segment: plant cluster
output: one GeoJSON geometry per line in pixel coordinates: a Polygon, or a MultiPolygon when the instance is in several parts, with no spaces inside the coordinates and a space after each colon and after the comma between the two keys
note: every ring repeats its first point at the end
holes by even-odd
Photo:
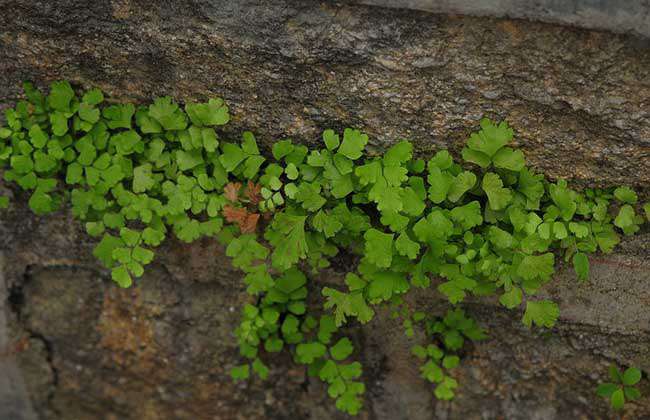
{"type": "Polygon", "coordinates": [[[622,410],[626,401],[633,401],[641,397],[641,393],[636,386],[642,378],[642,373],[637,367],[629,367],[623,373],[616,365],[610,365],[609,372],[611,383],[603,383],[598,386],[597,393],[599,396],[608,398],[613,409],[618,410],[622,410]]]}
{"type": "MultiPolygon", "coordinates": [[[[242,356],[249,361],[231,370],[235,379],[247,379],[252,372],[265,379],[270,373],[265,361],[271,352],[290,351],[296,363],[307,365],[309,374],[328,384],[328,391],[339,409],[354,415],[361,409],[364,390],[361,364],[350,359],[354,352],[353,342],[342,334],[341,327],[351,322],[369,323],[381,303],[401,304],[403,296],[412,289],[434,287],[452,306],[444,317],[429,318],[402,305],[405,333],[412,336],[414,327],[422,327],[431,341],[413,348],[413,354],[422,361],[422,377],[436,384],[435,395],[441,399],[452,399],[457,383],[451,371],[461,361],[458,353],[466,339],[481,340],[487,335],[459,306],[467,296],[498,295],[500,304],[510,309],[522,308],[524,325],[552,328],[560,312],[557,304],[536,294],[552,278],[558,257],[573,264],[579,281],[588,279],[590,252],[611,252],[623,235],[633,235],[644,221],[636,193],[631,188],[572,190],[564,179],[553,183],[526,167],[524,153],[509,146],[514,131],[504,122],[481,121],[481,130],[470,135],[459,162],[443,149],[427,161],[414,157],[412,144],[401,140],[380,156],[367,153],[368,136],[356,129],[323,131],[323,148],[311,150],[288,139],[274,142],[270,156],[260,153],[253,133],[245,132],[240,141],[223,139],[215,129],[229,122],[228,108],[220,98],[181,106],[166,96],[147,106],[107,103],[98,88],[77,96],[68,82],[54,82],[47,96],[25,83],[26,99],[5,112],[7,128],[0,128],[0,163],[5,166],[4,177],[30,193],[29,206],[37,215],[53,212],[69,202],[74,216],[84,222],[88,234],[100,238],[94,252],[121,287],[129,287],[154,257],[154,250],[170,233],[186,243],[208,235],[223,242],[234,266],[242,270],[251,302],[245,306],[236,333],[242,356]],[[318,288],[307,276],[324,270],[340,252],[354,257],[358,263],[345,277],[343,286],[318,288]],[[310,314],[306,299],[310,293],[324,296],[323,309],[310,314]]],[[[644,204],[645,218],[650,217],[650,204],[644,204]]]]}

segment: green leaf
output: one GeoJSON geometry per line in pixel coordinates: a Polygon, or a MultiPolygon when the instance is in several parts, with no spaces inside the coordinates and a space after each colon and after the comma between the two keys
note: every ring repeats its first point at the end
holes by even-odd
{"type": "Polygon", "coordinates": [[[262,264],[246,269],[247,273],[244,279],[245,284],[248,286],[247,291],[248,294],[253,295],[269,291],[273,286],[274,282],[268,271],[266,264],[262,264]]]}
{"type": "Polygon", "coordinates": [[[141,137],[137,132],[133,130],[124,131],[112,136],[111,138],[111,142],[115,147],[118,153],[122,155],[126,155],[130,154],[134,152],[137,145],[140,143],[141,137]]]}
{"type": "Polygon", "coordinates": [[[42,215],[51,212],[55,210],[55,203],[52,196],[37,189],[31,196],[28,202],[29,206],[36,215],[42,215]]]}
{"type": "Polygon", "coordinates": [[[630,188],[626,186],[615,188],[614,195],[618,201],[632,205],[637,203],[638,199],[636,192],[630,188]]]}
{"type": "Polygon", "coordinates": [[[277,142],[273,144],[272,151],[273,156],[278,161],[287,156],[294,151],[294,146],[291,141],[292,140],[282,140],[277,142]]]}
{"type": "Polygon", "coordinates": [[[479,151],[473,150],[467,147],[462,149],[462,157],[464,161],[474,163],[482,168],[486,168],[490,166],[491,161],[490,157],[483,153],[479,151]]]}
{"type": "Polygon", "coordinates": [[[242,136],[242,149],[246,154],[251,155],[259,155],[259,150],[253,133],[249,131],[245,131],[242,136]]]}
{"type": "Polygon", "coordinates": [[[527,198],[526,209],[535,210],[539,208],[539,203],[544,194],[543,176],[534,174],[525,168],[519,172],[518,186],[517,190],[523,194],[527,198]]]}
{"type": "Polygon", "coordinates": [[[230,374],[233,380],[243,380],[248,379],[250,375],[249,367],[248,363],[243,365],[237,366],[232,368],[230,372],[230,374]]]}
{"type": "Polygon", "coordinates": [[[253,370],[262,379],[266,379],[268,378],[269,370],[267,366],[258,358],[256,358],[252,364],[253,370]]]}
{"type": "Polygon", "coordinates": [[[326,146],[328,150],[332,151],[336,149],[340,144],[340,142],[339,135],[334,132],[334,130],[328,129],[323,132],[322,136],[326,146]]]}
{"type": "Polygon", "coordinates": [[[120,230],[120,237],[124,242],[127,245],[132,247],[137,245],[139,243],[140,237],[140,233],[134,230],[125,227],[121,229],[120,230]]]}
{"type": "Polygon", "coordinates": [[[187,126],[187,120],[185,115],[179,108],[177,104],[172,101],[171,97],[162,97],[154,100],[153,104],[149,106],[149,116],[154,119],[166,130],[184,130],[187,126]]]}
{"type": "Polygon", "coordinates": [[[53,158],[51,156],[47,155],[40,151],[36,151],[33,156],[34,156],[34,168],[36,172],[43,173],[48,172],[54,169],[57,165],[57,161],[53,158]]]}
{"type": "Polygon", "coordinates": [[[111,268],[114,264],[114,260],[112,254],[115,249],[124,245],[124,242],[120,238],[113,236],[109,234],[104,234],[101,241],[98,243],[93,252],[93,255],[101,261],[107,268],[111,268]]]}
{"type": "Polygon", "coordinates": [[[402,165],[411,160],[412,156],[413,147],[411,143],[407,140],[403,140],[388,149],[383,158],[383,162],[384,166],[398,166],[402,165]]]}
{"type": "Polygon", "coordinates": [[[41,129],[39,125],[35,124],[30,128],[29,133],[30,139],[33,146],[38,149],[43,148],[47,143],[49,139],[48,135],[41,129]]]}
{"type": "Polygon", "coordinates": [[[261,166],[266,159],[264,157],[257,155],[253,155],[255,156],[250,156],[246,159],[245,164],[245,168],[243,174],[247,179],[251,179],[255,178],[261,166]]]}
{"type": "Polygon", "coordinates": [[[233,266],[240,268],[250,267],[253,260],[265,260],[269,252],[267,248],[257,242],[254,234],[244,234],[230,241],[226,249],[226,256],[233,258],[233,266]]]}
{"type": "Polygon", "coordinates": [[[89,105],[97,105],[103,102],[104,100],[104,96],[101,90],[97,88],[95,88],[88,91],[84,94],[82,98],[82,102],[89,105]]]}
{"type": "Polygon", "coordinates": [[[612,230],[610,224],[610,229],[602,231],[595,235],[595,238],[598,245],[602,252],[607,253],[611,253],[614,248],[620,241],[619,237],[613,229],[612,230]]]}
{"type": "Polygon", "coordinates": [[[205,150],[210,153],[215,152],[219,143],[214,129],[210,128],[203,128],[201,131],[202,145],[205,150]]]}
{"type": "Polygon", "coordinates": [[[554,326],[559,316],[559,309],[556,303],[549,300],[533,301],[529,300],[526,305],[526,309],[522,320],[523,324],[530,328],[533,323],[540,327],[545,327],[550,328],[554,326]]]}
{"type": "Polygon", "coordinates": [[[284,343],[282,339],[276,338],[271,337],[271,338],[266,339],[264,344],[264,348],[266,351],[271,353],[280,352],[284,346],[284,343]]]}
{"type": "Polygon", "coordinates": [[[622,380],[623,376],[621,371],[613,364],[612,363],[609,367],[609,375],[612,381],[616,382],[617,383],[622,383],[622,380]]]}
{"type": "Polygon", "coordinates": [[[364,234],[365,244],[365,256],[370,263],[374,264],[378,267],[390,267],[393,253],[393,234],[389,234],[383,233],[375,229],[370,229],[364,234]]]}
{"type": "Polygon", "coordinates": [[[389,186],[398,187],[404,182],[408,179],[407,173],[407,169],[403,167],[399,166],[384,166],[383,172],[384,178],[389,186]]]}
{"type": "Polygon", "coordinates": [[[112,269],[111,274],[112,279],[117,282],[120,287],[125,288],[132,286],[132,280],[130,275],[125,265],[121,265],[112,269]]]}
{"type": "Polygon", "coordinates": [[[472,291],[478,283],[474,280],[461,274],[457,265],[452,265],[442,266],[441,275],[449,279],[449,281],[442,283],[438,286],[438,290],[445,295],[453,305],[462,301],[466,295],[466,291],[472,291]]]}
{"type": "Polygon", "coordinates": [[[513,286],[510,290],[506,292],[499,298],[499,302],[505,307],[509,309],[513,309],[517,307],[522,303],[523,295],[522,290],[518,287],[513,286]]]}
{"type": "Polygon", "coordinates": [[[87,123],[93,124],[98,122],[100,118],[100,110],[86,103],[81,103],[79,107],[78,113],[80,118],[84,121],[89,122],[87,123]]]}
{"type": "Polygon", "coordinates": [[[395,247],[397,251],[400,255],[405,256],[412,260],[416,259],[419,253],[420,249],[420,245],[412,240],[406,232],[402,232],[398,237],[395,243],[395,247]]]}
{"type": "Polygon", "coordinates": [[[229,143],[222,143],[223,154],[219,156],[219,161],[228,172],[233,172],[237,167],[241,163],[245,160],[247,156],[244,152],[239,146],[229,143]]]}
{"type": "Polygon", "coordinates": [[[400,190],[401,198],[403,205],[403,211],[410,216],[416,217],[421,215],[426,207],[426,206],[423,200],[413,188],[408,187],[400,190]]]}
{"type": "Polygon", "coordinates": [[[338,365],[341,376],[343,379],[348,380],[355,379],[360,377],[362,373],[361,364],[358,362],[353,362],[348,364],[340,364],[338,365]]]}
{"type": "Polygon", "coordinates": [[[489,172],[484,175],[482,183],[482,188],[488,196],[489,205],[492,210],[500,210],[505,208],[510,202],[512,198],[512,193],[510,189],[503,187],[503,183],[500,177],[496,174],[489,172]]]}
{"type": "Polygon", "coordinates": [[[573,233],[574,233],[577,238],[584,238],[588,236],[589,234],[589,230],[588,226],[583,224],[573,222],[569,222],[569,230],[573,233]]]}
{"type": "Polygon", "coordinates": [[[204,162],[202,154],[200,150],[195,150],[190,152],[182,150],[176,150],[176,161],[178,165],[179,170],[183,171],[187,171],[196,167],[200,165],[204,162]]]}
{"type": "Polygon", "coordinates": [[[598,385],[597,391],[596,391],[598,396],[604,397],[608,397],[609,398],[616,390],[620,388],[620,385],[615,384],[611,383],[603,383],[598,385]]]}
{"type": "Polygon", "coordinates": [[[102,112],[103,117],[107,119],[107,124],[110,129],[123,128],[130,129],[131,127],[132,119],[135,112],[135,108],[133,104],[120,104],[118,105],[112,105],[103,109],[102,112]]]}
{"type": "Polygon", "coordinates": [[[175,225],[175,233],[178,239],[188,243],[192,242],[197,239],[201,236],[201,229],[199,221],[190,219],[187,219],[182,223],[175,225]]]}
{"type": "Polygon", "coordinates": [[[334,318],[328,315],[324,315],[320,317],[318,335],[318,340],[325,344],[330,344],[332,334],[337,331],[337,325],[334,318]]]}
{"type": "Polygon", "coordinates": [[[459,357],[455,355],[446,355],[443,360],[442,364],[445,369],[452,369],[458,366],[460,361],[459,357]]]}
{"type": "Polygon", "coordinates": [[[625,398],[623,389],[618,389],[612,393],[611,398],[611,405],[615,410],[619,410],[623,409],[625,401],[625,398]]]}
{"type": "Polygon", "coordinates": [[[329,359],[321,368],[318,375],[320,379],[327,382],[331,382],[336,379],[339,375],[336,363],[329,359]]]}
{"type": "Polygon", "coordinates": [[[570,221],[575,213],[577,206],[575,199],[575,192],[569,189],[565,180],[561,180],[554,184],[549,184],[549,194],[555,204],[560,210],[560,215],[564,221],[570,221]]]}
{"type": "Polygon", "coordinates": [[[336,399],[336,404],[337,409],[346,413],[353,416],[357,415],[362,408],[362,404],[361,400],[357,397],[355,393],[363,393],[365,388],[362,383],[354,383],[359,385],[358,390],[350,387],[351,384],[348,384],[348,390],[353,389],[355,392],[347,391],[340,397],[336,399]]]}
{"type": "Polygon", "coordinates": [[[409,285],[404,274],[393,271],[379,271],[369,274],[371,281],[367,289],[367,297],[370,302],[375,303],[391,299],[394,296],[404,293],[408,290],[409,285]]]}
{"type": "Polygon", "coordinates": [[[628,368],[628,370],[627,368],[623,374],[622,383],[627,386],[631,386],[636,384],[640,381],[641,377],[641,372],[638,368],[632,367],[628,368]]]}
{"type": "Polygon", "coordinates": [[[50,93],[47,98],[49,106],[55,110],[62,112],[70,112],[70,103],[75,95],[73,90],[69,82],[65,81],[58,81],[54,82],[50,85],[50,93]]]}
{"type": "Polygon", "coordinates": [[[330,348],[330,353],[333,359],[337,361],[340,361],[345,359],[352,353],[354,349],[352,344],[350,340],[346,337],[339,340],[335,345],[330,348]]]}
{"type": "Polygon", "coordinates": [[[299,289],[306,284],[306,277],[301,271],[294,267],[292,267],[285,272],[277,281],[275,285],[276,289],[287,295],[289,295],[293,292],[299,289]]]}
{"type": "Polygon", "coordinates": [[[420,359],[426,359],[428,355],[428,354],[425,348],[419,345],[415,345],[417,346],[412,347],[411,351],[413,355],[414,355],[420,359]]]}
{"type": "Polygon", "coordinates": [[[359,166],[355,169],[355,176],[359,177],[359,181],[363,186],[371,184],[375,184],[382,175],[382,164],[378,161],[375,161],[359,166]]]}
{"type": "Polygon", "coordinates": [[[143,264],[148,264],[152,261],[154,257],[154,253],[151,251],[147,249],[138,246],[133,249],[133,254],[132,252],[133,259],[143,264]]]}
{"type": "Polygon", "coordinates": [[[321,196],[321,186],[316,183],[310,183],[304,182],[299,185],[298,190],[294,196],[294,198],[297,202],[302,203],[303,208],[311,212],[316,212],[326,203],[326,199],[321,196]]]}
{"type": "MultiPolygon", "coordinates": [[[[121,166],[117,165],[113,165],[101,173],[101,177],[105,181],[107,185],[112,186],[121,181],[124,177],[121,166]]],[[[88,170],[91,168],[85,168],[88,170]]]]}
{"type": "Polygon", "coordinates": [[[436,363],[432,360],[430,360],[420,368],[421,372],[421,376],[425,379],[430,382],[439,383],[444,379],[444,373],[441,367],[436,363]]]}
{"type": "Polygon", "coordinates": [[[476,226],[480,226],[483,222],[483,218],[481,212],[481,207],[479,201],[473,201],[463,206],[456,206],[451,210],[450,215],[453,221],[460,224],[464,230],[468,230],[476,226]]]}
{"type": "Polygon", "coordinates": [[[538,279],[542,281],[548,281],[554,272],[554,256],[551,252],[540,255],[528,255],[523,258],[517,269],[517,274],[525,280],[531,280],[538,279]]]}
{"type": "Polygon", "coordinates": [[[452,182],[449,188],[448,192],[447,199],[452,202],[457,202],[462,196],[466,192],[473,188],[476,183],[477,178],[472,172],[464,171],[457,176],[452,182]]]}
{"type": "Polygon", "coordinates": [[[50,123],[52,127],[52,131],[54,135],[58,136],[62,136],[67,133],[69,128],[68,123],[68,119],[64,113],[60,112],[55,112],[50,115],[50,123]]]}
{"type": "Polygon", "coordinates": [[[305,226],[306,216],[290,215],[286,213],[276,213],[270,230],[266,230],[265,237],[271,244],[275,248],[271,257],[273,266],[278,269],[285,270],[289,268],[296,263],[302,258],[306,258],[308,249],[305,234],[305,226]]]}
{"type": "Polygon", "coordinates": [[[0,126],[0,139],[6,139],[10,137],[12,133],[12,130],[5,127],[0,126]]]}
{"type": "Polygon", "coordinates": [[[426,218],[422,218],[413,226],[413,231],[418,241],[424,243],[428,243],[435,240],[444,239],[453,232],[453,224],[440,209],[433,209],[426,218]]]}
{"type": "Polygon", "coordinates": [[[298,178],[299,174],[297,167],[293,164],[289,163],[285,169],[285,172],[287,176],[290,180],[295,180],[298,178]]]}
{"type": "Polygon", "coordinates": [[[563,222],[562,222],[557,221],[553,223],[553,234],[556,239],[560,240],[565,239],[568,235],[565,225],[563,222]]]}
{"type": "Polygon", "coordinates": [[[384,212],[381,216],[380,220],[383,226],[389,226],[390,230],[394,232],[400,232],[404,230],[408,227],[409,222],[409,218],[400,214],[396,212],[384,212]]]}
{"type": "Polygon", "coordinates": [[[312,224],[317,231],[322,233],[328,238],[333,236],[339,231],[343,228],[343,224],[339,221],[337,217],[329,214],[322,210],[320,210],[314,217],[312,220],[312,224]]]}
{"type": "Polygon", "coordinates": [[[639,223],[634,209],[631,205],[627,204],[620,208],[619,212],[614,221],[614,225],[620,228],[627,235],[634,233],[639,230],[639,223]]]}
{"type": "MultiPolygon", "coordinates": [[[[124,226],[124,217],[119,213],[105,213],[103,217],[103,221],[106,227],[114,229],[119,229],[124,226]]],[[[151,229],[150,227],[146,229],[151,229]]]]}
{"type": "Polygon", "coordinates": [[[136,193],[141,193],[146,191],[150,189],[154,186],[156,182],[152,175],[152,169],[151,164],[147,164],[142,165],[135,168],[133,174],[133,191],[136,193]]]}
{"type": "Polygon", "coordinates": [[[503,249],[508,249],[512,247],[513,243],[513,238],[511,234],[495,226],[490,226],[488,230],[488,237],[490,242],[494,244],[496,248],[503,249]]]}
{"type": "Polygon", "coordinates": [[[338,152],[350,159],[355,160],[361,157],[363,151],[368,141],[368,136],[364,134],[357,130],[346,128],[344,132],[343,140],[338,150],[338,152]]]}
{"type": "Polygon", "coordinates": [[[449,400],[453,399],[454,395],[455,395],[453,391],[457,386],[456,380],[450,377],[445,377],[442,383],[435,388],[434,393],[437,399],[444,400],[449,400]]]}
{"type": "Polygon", "coordinates": [[[579,280],[584,281],[588,279],[589,275],[589,260],[586,254],[580,252],[576,252],[573,257],[573,265],[579,280]]]}
{"type": "Polygon", "coordinates": [[[442,203],[446,199],[450,189],[455,182],[455,179],[452,175],[436,166],[429,167],[428,181],[430,185],[429,192],[429,199],[436,204],[442,203]]]}
{"type": "Polygon", "coordinates": [[[105,230],[105,225],[101,222],[86,222],[85,226],[88,234],[93,237],[97,237],[101,235],[105,230]]]}
{"type": "Polygon", "coordinates": [[[374,310],[368,306],[361,293],[354,293],[346,294],[330,288],[324,287],[321,294],[327,298],[324,308],[329,309],[334,308],[336,325],[338,326],[343,325],[346,321],[346,317],[350,316],[355,317],[363,324],[368,322],[374,317],[374,310]]]}
{"type": "Polygon", "coordinates": [[[313,342],[311,343],[301,343],[296,346],[296,358],[299,363],[307,364],[311,364],[317,359],[323,357],[326,353],[327,349],[322,343],[318,342],[313,342]]]}
{"type": "MultiPolygon", "coordinates": [[[[150,117],[146,109],[141,109],[136,112],[136,123],[140,128],[141,132],[145,134],[162,133],[163,131],[162,126],[154,119],[150,117]]],[[[156,139],[155,142],[160,139],[156,139]]],[[[164,142],[163,147],[164,149],[164,142]]]]}
{"type": "Polygon", "coordinates": [[[227,123],[230,119],[228,107],[224,103],[222,99],[218,98],[213,98],[206,103],[188,104],[185,106],[185,110],[191,121],[194,125],[201,126],[208,126],[223,125],[227,123]]]}
{"type": "Polygon", "coordinates": [[[641,392],[636,388],[626,386],[624,389],[625,398],[628,400],[633,401],[639,399],[641,396],[641,392]]]}
{"type": "Polygon", "coordinates": [[[512,140],[513,136],[513,130],[509,128],[507,122],[501,122],[498,125],[488,119],[482,119],[480,123],[481,129],[480,131],[471,135],[467,144],[470,149],[483,153],[491,158],[504,146],[512,140]]]}
{"type": "Polygon", "coordinates": [[[68,184],[76,184],[80,183],[83,179],[83,167],[76,162],[73,162],[67,167],[65,181],[68,184]]]}
{"type": "Polygon", "coordinates": [[[517,172],[522,170],[525,166],[525,158],[523,152],[520,150],[515,150],[508,147],[503,147],[505,148],[500,149],[493,158],[494,164],[496,167],[506,169],[517,172]]]}

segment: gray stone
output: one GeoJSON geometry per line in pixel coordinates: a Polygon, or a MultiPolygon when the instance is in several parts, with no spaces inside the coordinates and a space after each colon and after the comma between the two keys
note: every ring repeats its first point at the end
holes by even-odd
{"type": "Polygon", "coordinates": [[[483,0],[479,1],[461,0],[355,0],[361,4],[398,8],[414,9],[439,13],[453,13],[466,15],[517,18],[521,18],[593,29],[601,29],[623,33],[630,33],[650,38],[650,3],[643,0],[560,0],[483,0]]]}
{"type": "Polygon", "coordinates": [[[0,250],[0,373],[0,415],[0,419],[25,420],[35,420],[36,416],[25,387],[23,375],[16,359],[16,354],[23,349],[24,341],[14,341],[14,334],[10,331],[7,316],[10,310],[9,305],[8,289],[5,280],[5,256],[0,250]]]}

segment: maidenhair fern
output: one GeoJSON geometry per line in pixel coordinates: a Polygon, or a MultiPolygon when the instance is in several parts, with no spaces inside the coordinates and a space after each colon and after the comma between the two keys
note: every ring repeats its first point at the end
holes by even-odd
{"type": "MultiPolygon", "coordinates": [[[[612,251],[623,235],[635,234],[644,220],[650,216],[650,204],[640,205],[636,194],[631,188],[572,190],[566,181],[549,182],[526,166],[524,152],[509,147],[514,132],[505,122],[481,121],[481,129],[470,136],[458,162],[443,149],[426,161],[414,157],[411,142],[400,140],[379,157],[366,154],[369,137],[356,129],[323,131],[324,148],[311,150],[286,138],[273,143],[271,157],[260,152],[253,134],[246,131],[240,140],[222,138],[216,129],[230,121],[227,107],[220,98],[181,107],[169,97],[156,99],[152,105],[104,104],[104,95],[95,88],[78,97],[68,82],[55,82],[47,96],[25,83],[26,99],[5,112],[7,128],[0,128],[0,156],[5,179],[30,192],[29,205],[37,215],[58,211],[66,202],[91,236],[99,238],[94,254],[109,270],[120,287],[130,287],[154,258],[154,250],[170,233],[187,243],[208,235],[222,241],[234,266],[242,270],[247,292],[255,297],[253,304],[246,304],[235,332],[246,363],[232,369],[232,378],[245,380],[253,372],[265,380],[270,354],[286,350],[314,376],[328,384],[328,391],[339,409],[354,415],[361,410],[364,391],[361,363],[354,361],[354,345],[339,329],[350,322],[369,323],[380,303],[393,303],[409,337],[421,327],[430,341],[414,347],[412,352],[421,362],[422,377],[435,384],[435,397],[450,400],[458,386],[453,370],[461,362],[459,353],[466,340],[482,340],[488,334],[459,307],[468,295],[496,295],[503,306],[522,311],[524,325],[552,328],[560,312],[557,304],[536,294],[552,278],[558,257],[574,264],[577,280],[586,281],[589,271],[588,253],[612,251]],[[434,287],[452,306],[443,318],[410,311],[402,299],[411,289],[434,287]],[[344,287],[319,289],[308,277],[324,269],[340,253],[358,255],[358,263],[345,277],[344,287]],[[323,311],[308,306],[308,294],[323,295],[323,311]]],[[[600,394],[618,398],[622,391],[612,385],[600,394]]],[[[8,207],[8,197],[0,197],[0,207],[8,207]]]]}

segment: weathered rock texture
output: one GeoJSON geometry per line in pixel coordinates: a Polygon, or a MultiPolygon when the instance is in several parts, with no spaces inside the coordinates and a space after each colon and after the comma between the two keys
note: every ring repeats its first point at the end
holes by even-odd
{"type": "MultiPolygon", "coordinates": [[[[42,86],[55,79],[69,79],[80,87],[100,86],[116,100],[146,101],[157,95],[171,95],[181,100],[223,96],[231,106],[234,119],[225,136],[253,129],[267,150],[274,139],[288,137],[315,144],[323,127],[357,126],[368,132],[376,149],[407,136],[423,155],[443,146],[457,152],[482,115],[509,121],[516,131],[516,141],[534,167],[549,176],[567,178],[575,186],[633,185],[648,199],[650,191],[650,47],[647,40],[521,21],[454,17],[359,6],[287,1],[57,1],[1,0],[0,12],[0,107],[15,103],[21,80],[30,79],[42,86]]],[[[17,361],[34,409],[42,419],[340,419],[321,385],[311,380],[285,356],[271,359],[271,380],[234,385],[226,373],[239,360],[231,331],[246,297],[237,271],[233,270],[219,245],[207,240],[188,245],[169,240],[136,288],[116,289],[91,254],[93,243],[66,211],[44,219],[31,215],[19,190],[3,188],[16,196],[12,208],[0,216],[0,243],[8,300],[3,303],[11,341],[2,352],[4,360],[17,361]]],[[[435,402],[430,386],[421,380],[400,327],[385,313],[365,328],[353,327],[349,333],[360,346],[368,393],[363,419],[536,419],[611,418],[606,402],[593,393],[611,361],[650,370],[650,234],[647,229],[635,238],[626,240],[613,256],[592,257],[592,281],[580,285],[567,267],[544,292],[561,303],[561,321],[551,334],[523,329],[518,314],[506,312],[490,301],[475,300],[466,307],[491,333],[490,339],[467,349],[457,375],[462,388],[453,403],[435,402]]],[[[445,306],[436,294],[414,294],[412,304],[433,311],[444,312],[445,306]]],[[[628,406],[627,418],[650,418],[649,398],[628,406]]],[[[339,282],[343,274],[333,269],[314,280],[314,295],[321,285],[339,282]]],[[[650,396],[646,379],[641,391],[650,396]]],[[[8,331],[0,325],[0,339],[8,331]]]]}
{"type": "Polygon", "coordinates": [[[388,7],[413,9],[439,13],[452,13],[475,16],[505,17],[514,18],[524,18],[593,29],[604,29],[620,33],[628,33],[650,37],[650,3],[646,0],[527,0],[483,0],[479,1],[467,0],[357,0],[359,4],[375,5],[388,7]]]}

